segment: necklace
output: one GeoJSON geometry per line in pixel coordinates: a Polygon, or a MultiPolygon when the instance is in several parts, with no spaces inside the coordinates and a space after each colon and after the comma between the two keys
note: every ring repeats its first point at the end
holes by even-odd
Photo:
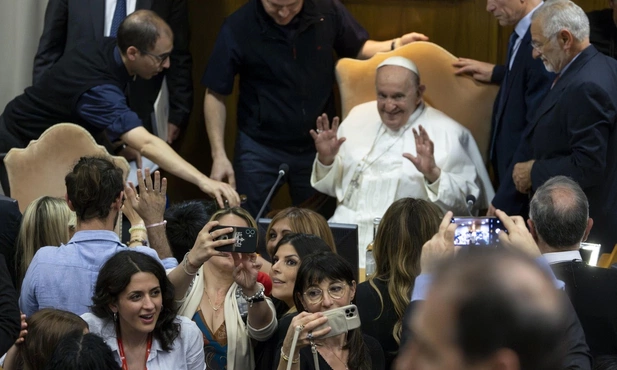
{"type": "Polygon", "coordinates": [[[224,303],[224,301],[218,305],[218,307],[213,304],[205,287],[204,286],[204,291],[206,295],[208,302],[211,307],[215,312],[219,310],[224,303]]]}
{"type": "Polygon", "coordinates": [[[343,361],[338,355],[327,346],[326,347],[325,345],[320,348],[324,348],[326,349],[333,355],[344,365],[346,370],[349,370],[347,363],[348,362],[343,361]]]}

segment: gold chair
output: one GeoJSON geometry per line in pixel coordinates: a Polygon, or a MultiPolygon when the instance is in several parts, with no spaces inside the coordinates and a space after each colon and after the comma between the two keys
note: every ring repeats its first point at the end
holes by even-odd
{"type": "Polygon", "coordinates": [[[493,105],[499,86],[479,83],[469,76],[456,76],[452,64],[457,58],[438,45],[428,42],[414,42],[390,52],[379,53],[366,61],[344,58],[339,61],[336,67],[336,75],[340,91],[343,120],[352,108],[359,104],[375,100],[375,81],[376,67],[384,60],[392,56],[403,56],[413,61],[419,69],[421,83],[427,87],[424,96],[425,102],[446,114],[470,130],[486,163],[487,159],[493,105]]]}
{"type": "Polygon", "coordinates": [[[125,182],[129,172],[129,163],[122,157],[111,156],[103,146],[97,144],[89,132],[80,126],[69,123],[59,123],[49,128],[36,140],[31,141],[27,147],[23,149],[12,148],[3,159],[7,170],[11,192],[11,197],[18,200],[21,213],[36,198],[45,195],[63,198],[66,192],[64,178],[81,156],[109,156],[117,166],[123,170],[125,182]]]}
{"type": "Polygon", "coordinates": [[[610,268],[613,264],[617,263],[617,244],[616,244],[611,253],[604,253],[600,256],[596,265],[598,267],[606,268],[610,268]]]}

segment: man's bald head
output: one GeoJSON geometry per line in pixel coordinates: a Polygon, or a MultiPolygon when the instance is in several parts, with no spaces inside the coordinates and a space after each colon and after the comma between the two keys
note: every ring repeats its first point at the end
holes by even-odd
{"type": "Polygon", "coordinates": [[[537,238],[549,247],[557,249],[568,249],[572,247],[578,247],[579,243],[586,237],[591,227],[589,223],[589,206],[587,198],[581,187],[573,180],[564,176],[557,176],[550,179],[537,189],[530,203],[530,219],[537,238]]]}
{"type": "Polygon", "coordinates": [[[173,32],[167,23],[153,11],[147,10],[138,10],[127,16],[120,25],[117,34],[117,42],[120,50],[124,55],[131,45],[141,51],[152,51],[155,47],[157,40],[163,35],[173,41],[173,32]]]}

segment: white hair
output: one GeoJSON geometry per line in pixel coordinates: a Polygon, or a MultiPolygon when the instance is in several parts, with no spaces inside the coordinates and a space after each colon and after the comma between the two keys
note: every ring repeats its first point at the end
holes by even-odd
{"type": "Polygon", "coordinates": [[[548,38],[552,37],[560,31],[564,29],[569,31],[577,41],[582,41],[588,39],[590,31],[589,19],[583,10],[573,2],[569,0],[547,0],[540,8],[533,13],[532,20],[540,20],[544,37],[548,38]]]}

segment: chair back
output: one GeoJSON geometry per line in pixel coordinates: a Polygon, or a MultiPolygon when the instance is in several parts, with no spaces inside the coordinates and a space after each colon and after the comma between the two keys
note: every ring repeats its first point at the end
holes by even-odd
{"type": "Polygon", "coordinates": [[[493,105],[499,86],[480,83],[469,76],[455,76],[455,68],[451,65],[458,59],[439,45],[428,42],[414,42],[390,52],[379,53],[367,60],[360,60],[345,58],[339,60],[335,69],[341,97],[342,115],[343,120],[352,108],[359,104],[375,100],[375,80],[376,68],[384,60],[392,56],[402,56],[411,60],[417,65],[420,75],[420,82],[427,87],[423,95],[426,103],[443,112],[467,128],[472,134],[486,163],[487,159],[493,105]]]}
{"type": "Polygon", "coordinates": [[[27,147],[23,149],[13,148],[5,156],[4,161],[8,175],[12,198],[17,199],[22,213],[31,202],[41,196],[63,197],[66,193],[65,178],[66,174],[70,172],[81,156],[108,156],[123,172],[125,182],[129,172],[129,164],[123,157],[111,156],[103,146],[97,144],[89,132],[80,126],[69,123],[59,123],[49,128],[36,140],[31,141],[27,147]]]}

